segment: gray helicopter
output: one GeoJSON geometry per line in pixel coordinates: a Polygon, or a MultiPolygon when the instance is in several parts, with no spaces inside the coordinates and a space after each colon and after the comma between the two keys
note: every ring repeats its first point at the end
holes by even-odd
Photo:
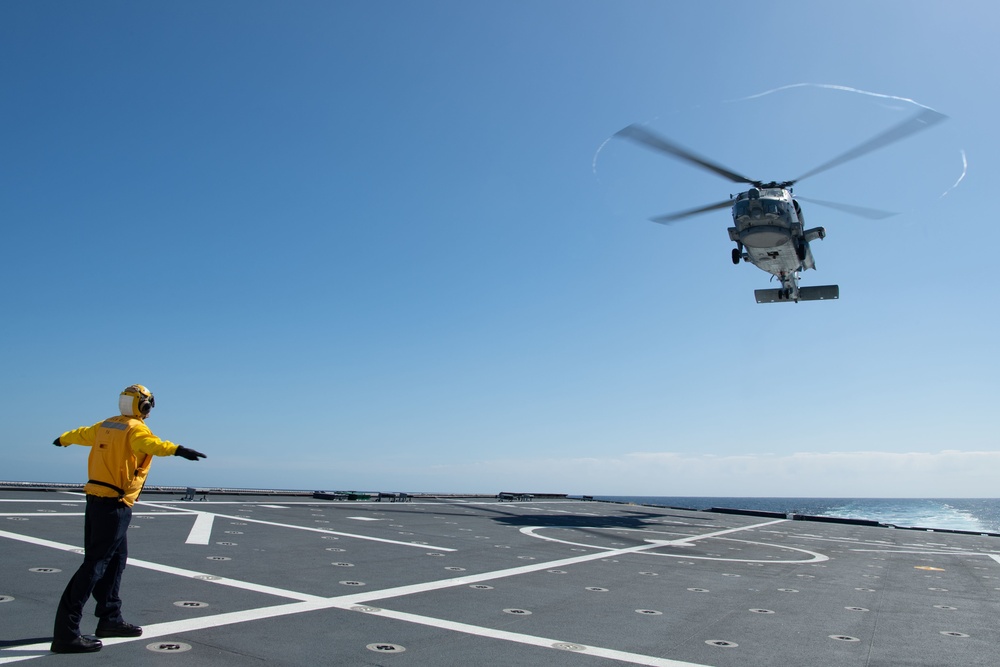
{"type": "Polygon", "coordinates": [[[631,125],[615,134],[714,173],[736,183],[752,185],[750,189],[720,202],[654,218],[654,222],[666,224],[714,210],[731,207],[734,226],[728,229],[730,239],[737,244],[732,251],[732,263],[749,262],[780,280],[781,288],[754,290],[757,303],[790,302],[839,299],[839,285],[800,287],[798,283],[800,271],[816,268],[810,246],[810,241],[826,238],[824,227],[806,228],[799,200],[833,208],[854,215],[870,219],[883,219],[895,214],[886,211],[793,196],[792,187],[798,182],[903,139],[944,120],[946,116],[930,109],[924,109],[912,117],[882,132],[852,149],[792,180],[779,182],[766,182],[750,179],[671,142],[639,125],[631,125]]]}

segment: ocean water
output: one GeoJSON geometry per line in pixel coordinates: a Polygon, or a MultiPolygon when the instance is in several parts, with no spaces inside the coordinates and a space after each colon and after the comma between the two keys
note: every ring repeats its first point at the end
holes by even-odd
{"type": "Polygon", "coordinates": [[[941,499],[783,498],[616,496],[595,496],[596,499],[695,509],[707,509],[713,507],[747,509],[818,516],[871,520],[902,527],[910,527],[1000,533],[1000,499],[941,499]]]}

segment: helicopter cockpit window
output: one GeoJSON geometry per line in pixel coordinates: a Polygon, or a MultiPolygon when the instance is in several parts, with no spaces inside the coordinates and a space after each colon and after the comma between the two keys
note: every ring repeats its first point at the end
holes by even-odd
{"type": "Polygon", "coordinates": [[[762,200],[763,208],[765,214],[777,216],[781,216],[785,213],[784,202],[771,199],[766,200],[762,200]]]}
{"type": "Polygon", "coordinates": [[[749,201],[743,200],[737,201],[734,207],[734,217],[741,217],[749,215],[749,201]]]}

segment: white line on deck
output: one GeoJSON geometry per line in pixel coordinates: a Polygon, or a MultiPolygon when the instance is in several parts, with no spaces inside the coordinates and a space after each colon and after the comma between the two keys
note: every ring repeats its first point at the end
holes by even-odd
{"type": "MultiPolygon", "coordinates": [[[[145,626],[142,638],[113,638],[104,642],[107,646],[233,624],[331,608],[346,609],[364,602],[385,599],[502,578],[657,548],[671,542],[650,540],[647,544],[610,551],[605,551],[486,573],[392,588],[365,593],[324,598],[228,579],[206,580],[207,583],[226,585],[269,594],[299,598],[300,602],[149,625],[145,626]]],[[[556,649],[554,640],[388,610],[376,612],[398,620],[470,634],[556,649]]],[[[697,664],[565,642],[574,644],[583,649],[580,653],[652,667],[705,667],[697,664]]],[[[48,642],[0,649],[0,652],[35,653],[0,658],[0,665],[48,655],[48,642]]],[[[1,537],[72,552],[77,547],[0,530],[1,537]]],[[[130,563],[140,567],[191,578],[203,575],[196,572],[131,558],[130,563]]],[[[694,541],[758,528],[783,521],[778,520],[696,536],[677,541],[694,541]]]]}
{"type": "Polygon", "coordinates": [[[186,540],[186,544],[191,544],[208,545],[210,542],[215,515],[210,513],[202,512],[198,512],[194,523],[186,540]]]}

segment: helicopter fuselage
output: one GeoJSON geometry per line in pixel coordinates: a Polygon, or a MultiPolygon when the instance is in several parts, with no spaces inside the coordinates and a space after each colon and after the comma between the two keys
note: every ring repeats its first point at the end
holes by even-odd
{"type": "Polygon", "coordinates": [[[784,287],[792,291],[797,290],[797,273],[803,270],[816,268],[808,241],[826,237],[824,228],[805,230],[802,210],[789,189],[778,187],[753,188],[736,196],[731,210],[735,226],[728,228],[730,239],[738,245],[733,254],[733,263],[738,263],[740,259],[747,261],[778,278],[784,287]]]}

